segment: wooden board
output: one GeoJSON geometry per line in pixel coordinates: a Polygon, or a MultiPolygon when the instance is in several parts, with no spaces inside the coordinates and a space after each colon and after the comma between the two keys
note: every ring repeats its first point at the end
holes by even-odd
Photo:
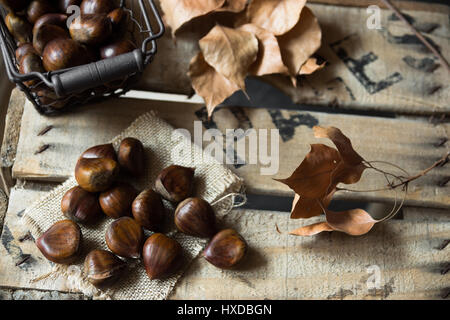
{"type": "MultiPolygon", "coordinates": [[[[366,236],[352,237],[338,233],[329,233],[309,238],[300,238],[277,233],[275,229],[276,223],[283,232],[303,224],[298,220],[288,220],[288,213],[247,210],[235,210],[223,221],[223,226],[235,227],[248,241],[250,248],[247,258],[237,271],[220,271],[202,259],[196,259],[177,286],[170,298],[175,299],[382,299],[439,299],[447,295],[450,274],[441,274],[446,267],[450,247],[442,248],[450,233],[450,215],[448,211],[425,209],[403,208],[403,220],[392,220],[376,227],[366,236]],[[379,287],[370,289],[366,284],[370,276],[370,266],[380,270],[379,287]]],[[[50,265],[41,255],[30,239],[21,241],[27,232],[20,219],[24,209],[46,192],[52,186],[26,183],[23,187],[15,187],[12,191],[0,247],[0,285],[15,288],[26,288],[67,291],[66,279],[59,278],[51,281],[32,282],[31,280],[50,271],[50,265]],[[31,255],[26,262],[16,265],[24,259],[24,255],[31,255]]]]}
{"type": "MultiPolygon", "coordinates": [[[[400,113],[430,114],[437,113],[450,113],[450,90],[448,90],[449,74],[416,38],[402,22],[397,20],[391,11],[382,9],[380,30],[371,30],[366,27],[368,16],[365,8],[356,8],[314,4],[309,4],[311,8],[318,18],[323,31],[324,39],[319,54],[330,63],[326,68],[309,77],[300,79],[298,89],[291,86],[289,79],[279,76],[270,76],[265,79],[289,95],[297,103],[346,109],[386,111],[400,113]]],[[[191,29],[179,33],[176,43],[170,36],[170,31],[158,42],[158,53],[152,63],[147,68],[139,88],[145,90],[192,94],[190,82],[186,74],[190,60],[199,49],[191,29]]],[[[441,52],[450,60],[449,22],[447,13],[439,12],[407,11],[415,26],[434,43],[439,45],[441,52]]]]}
{"type": "MultiPolygon", "coordinates": [[[[446,5],[444,0],[439,1],[427,0],[418,1],[414,0],[391,0],[392,4],[396,6],[398,9],[407,10],[414,10],[432,12],[440,12],[442,13],[449,12],[450,9],[447,3],[446,5]]],[[[383,8],[387,8],[382,1],[366,0],[308,0],[308,3],[317,3],[335,5],[341,6],[362,7],[366,8],[371,5],[377,5],[383,8]]]]}
{"type": "MultiPolygon", "coordinates": [[[[261,167],[268,167],[258,160],[258,164],[247,164],[232,168],[236,173],[244,178],[248,192],[261,194],[292,195],[290,189],[272,179],[289,176],[309,151],[311,143],[325,143],[331,145],[327,139],[315,139],[311,129],[313,125],[336,126],[352,139],[354,146],[366,160],[385,160],[399,165],[412,174],[428,167],[449,151],[449,143],[445,141],[449,135],[450,124],[445,123],[436,125],[418,120],[395,119],[282,110],[275,109],[241,108],[223,108],[216,112],[211,122],[207,121],[205,108],[197,104],[129,99],[117,99],[99,104],[86,106],[73,113],[53,118],[40,117],[30,103],[26,102],[22,123],[16,159],[13,168],[13,176],[22,179],[32,179],[48,181],[62,181],[71,175],[78,156],[88,147],[109,141],[123,130],[139,115],[150,110],[156,110],[161,117],[177,128],[186,128],[191,134],[194,130],[194,121],[203,120],[197,124],[203,128],[218,128],[223,134],[228,129],[256,129],[258,133],[268,137],[267,133],[258,129],[278,129],[280,134],[279,143],[279,173],[272,175],[261,175],[261,167]],[[47,127],[52,125],[52,129],[41,136],[37,134],[47,127]],[[48,148],[38,154],[44,148],[48,148]]],[[[445,166],[434,170],[419,181],[411,184],[407,203],[415,205],[450,208],[450,185],[438,186],[450,173],[450,166],[445,166]]],[[[378,201],[390,201],[395,195],[390,191],[371,193],[340,193],[336,196],[346,199],[378,201]]],[[[382,175],[366,171],[358,189],[370,190],[382,187],[386,184],[382,175]]],[[[249,160],[248,147],[245,161],[249,160]]],[[[205,141],[204,146],[212,143],[205,141]]],[[[268,144],[272,142],[269,136],[268,144]]]]}

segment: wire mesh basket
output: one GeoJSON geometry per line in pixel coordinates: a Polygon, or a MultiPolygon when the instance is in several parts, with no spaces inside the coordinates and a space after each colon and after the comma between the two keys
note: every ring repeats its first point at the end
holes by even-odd
{"type": "Polygon", "coordinates": [[[117,97],[126,93],[135,84],[142,74],[145,68],[152,60],[157,51],[156,39],[162,36],[164,32],[164,26],[160,15],[153,1],[135,0],[127,1],[121,0],[119,6],[128,13],[130,22],[127,31],[135,44],[142,44],[133,51],[110,58],[71,68],[46,72],[33,72],[21,74],[18,67],[19,63],[16,58],[15,52],[17,48],[16,42],[10,33],[5,23],[6,10],[0,6],[2,17],[0,21],[0,44],[8,78],[15,83],[18,88],[23,91],[39,113],[45,115],[55,115],[83,104],[100,101],[112,97],[117,97]]]}

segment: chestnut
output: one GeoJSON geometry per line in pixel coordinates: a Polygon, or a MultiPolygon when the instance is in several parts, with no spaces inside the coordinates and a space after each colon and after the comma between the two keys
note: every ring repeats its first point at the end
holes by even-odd
{"type": "Polygon", "coordinates": [[[1,4],[5,7],[10,11],[15,12],[20,12],[26,9],[29,3],[29,0],[0,0],[0,4],[1,4]]]}
{"type": "Polygon", "coordinates": [[[148,230],[153,231],[159,231],[164,220],[165,212],[165,208],[163,204],[161,196],[150,188],[141,192],[134,200],[131,207],[133,217],[142,227],[148,230]]]}
{"type": "Polygon", "coordinates": [[[143,260],[147,275],[151,279],[158,279],[169,276],[176,271],[181,266],[182,256],[182,246],[175,240],[166,236],[166,235],[159,233],[155,233],[146,240],[143,249],[143,260]]]}
{"type": "Polygon", "coordinates": [[[107,14],[113,10],[114,10],[116,6],[115,5],[113,0],[83,0],[80,7],[81,11],[81,14],[107,14]]]}
{"type": "Polygon", "coordinates": [[[214,236],[217,232],[216,221],[214,210],[208,202],[200,198],[187,198],[178,204],[174,216],[175,224],[178,230],[188,235],[205,238],[214,236]]]}
{"type": "Polygon", "coordinates": [[[114,219],[119,218],[123,216],[131,216],[131,205],[136,197],[137,193],[136,189],[131,185],[127,183],[123,182],[118,182],[111,188],[101,193],[99,197],[99,201],[102,211],[108,216],[114,219]]]}
{"type": "MultiPolygon", "coordinates": [[[[31,52],[22,57],[22,58],[19,63],[19,72],[22,74],[27,74],[31,72],[45,72],[40,56],[32,52],[31,52]]],[[[41,80],[35,79],[33,80],[29,80],[24,82],[24,84],[28,86],[32,86],[41,80]]]]}
{"type": "Polygon", "coordinates": [[[155,184],[155,188],[158,193],[165,199],[169,201],[175,202],[179,202],[191,196],[193,189],[193,180],[194,176],[195,168],[191,168],[175,165],[171,165],[161,171],[156,180],[155,184]]]}
{"type": "Polygon", "coordinates": [[[111,285],[118,280],[118,279],[123,273],[126,267],[126,263],[122,260],[112,253],[106,250],[100,250],[92,250],[86,257],[84,263],[84,272],[89,282],[98,287],[103,288],[111,285]]]}
{"type": "Polygon", "coordinates": [[[42,88],[38,88],[36,92],[37,95],[42,105],[57,109],[63,108],[67,103],[69,101],[66,99],[59,99],[55,92],[51,90],[46,87],[42,88]]]}
{"type": "Polygon", "coordinates": [[[9,31],[14,38],[18,44],[27,43],[32,41],[32,27],[29,22],[11,12],[5,17],[5,23],[9,31]]]}
{"type": "Polygon", "coordinates": [[[108,226],[105,237],[106,243],[108,247],[111,251],[119,256],[127,258],[132,258],[136,259],[141,257],[141,252],[144,239],[144,234],[141,226],[133,219],[129,217],[122,217],[116,220],[115,220],[108,226]]]}
{"type": "Polygon", "coordinates": [[[102,47],[100,50],[100,55],[101,59],[105,59],[110,58],[126,53],[130,52],[136,49],[136,47],[132,41],[125,39],[122,40],[119,40],[102,47]]]}
{"type": "Polygon", "coordinates": [[[55,25],[64,29],[66,29],[66,27],[67,15],[58,13],[49,13],[40,17],[35,23],[33,27],[33,36],[41,26],[46,25],[55,25]]]}
{"type": "Polygon", "coordinates": [[[81,0],[57,0],[57,7],[59,11],[63,13],[67,13],[67,9],[71,6],[73,5],[80,6],[81,0]]]}
{"type": "Polygon", "coordinates": [[[233,268],[235,266],[240,262],[247,252],[247,245],[243,237],[234,230],[230,229],[226,229],[221,231],[215,235],[203,251],[203,255],[206,260],[218,268],[227,269],[233,268]]]}
{"type": "Polygon", "coordinates": [[[81,230],[77,224],[71,220],[63,220],[55,223],[36,240],[36,245],[43,255],[50,261],[61,264],[69,264],[75,261],[79,254],[82,237],[81,230]]]}
{"type": "Polygon", "coordinates": [[[78,186],[75,186],[67,191],[63,197],[61,203],[61,209],[63,213],[66,217],[75,221],[76,222],[88,224],[96,221],[102,215],[102,211],[96,194],[88,192],[78,186]]]}
{"type": "Polygon", "coordinates": [[[31,43],[26,43],[19,45],[15,52],[15,57],[17,62],[19,63],[23,57],[29,53],[32,53],[38,55],[38,54],[31,43]]]}
{"type": "Polygon", "coordinates": [[[27,12],[27,18],[30,23],[33,24],[42,16],[48,13],[56,12],[55,11],[55,10],[50,4],[47,0],[34,0],[28,5],[27,12]]]}
{"type": "Polygon", "coordinates": [[[108,158],[117,161],[117,157],[113,146],[110,142],[109,144],[105,144],[94,146],[90,148],[89,148],[82,153],[80,157],[83,158],[108,158]]]}
{"type": "Polygon", "coordinates": [[[41,55],[42,55],[47,44],[52,41],[58,39],[68,39],[69,37],[68,32],[59,26],[47,24],[48,25],[43,25],[38,29],[36,31],[33,35],[33,45],[36,51],[41,55]]]}
{"type": "Polygon", "coordinates": [[[110,12],[107,16],[110,21],[111,21],[113,32],[114,35],[120,37],[126,32],[129,18],[128,12],[126,11],[122,8],[117,8],[110,12]]]}
{"type": "Polygon", "coordinates": [[[126,172],[130,173],[134,176],[137,177],[141,176],[144,172],[145,166],[145,151],[142,142],[137,139],[129,137],[122,140],[119,147],[118,152],[118,161],[120,165],[126,172]]]}
{"type": "Polygon", "coordinates": [[[69,28],[70,34],[73,39],[81,43],[88,45],[100,45],[106,41],[111,34],[112,28],[111,21],[104,15],[91,14],[87,15],[81,15],[73,20],[69,28]]]}
{"type": "Polygon", "coordinates": [[[101,192],[107,190],[112,184],[117,177],[119,172],[119,167],[117,162],[108,158],[95,158],[91,159],[87,158],[80,158],[77,163],[75,169],[75,177],[80,187],[89,192],[101,192]]]}
{"type": "Polygon", "coordinates": [[[43,58],[44,68],[48,71],[54,71],[73,67],[84,64],[90,62],[85,50],[75,41],[71,39],[66,39],[61,38],[50,41],[45,47],[43,54],[43,58]]]}

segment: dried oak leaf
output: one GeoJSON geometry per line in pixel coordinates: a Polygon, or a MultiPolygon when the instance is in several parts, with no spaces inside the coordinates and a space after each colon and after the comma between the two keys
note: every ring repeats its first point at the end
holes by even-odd
{"type": "Polygon", "coordinates": [[[278,37],[279,43],[284,64],[286,65],[289,70],[290,75],[294,77],[298,75],[302,67],[307,61],[311,55],[317,51],[321,44],[322,33],[317,19],[309,8],[304,7],[299,20],[292,30],[283,35],[278,37]]]}
{"type": "Polygon", "coordinates": [[[250,2],[247,11],[247,19],[249,23],[256,25],[267,30],[275,35],[280,35],[284,34],[293,28],[299,21],[302,10],[306,4],[306,0],[254,0],[250,2]]]}
{"type": "Polygon", "coordinates": [[[201,16],[205,15],[216,10],[220,8],[225,4],[225,0],[164,0],[160,2],[161,8],[164,14],[164,20],[166,25],[170,26],[173,35],[181,26],[195,18],[201,16]]]}
{"type": "Polygon", "coordinates": [[[258,40],[252,33],[217,25],[204,37],[198,42],[206,62],[229,80],[234,83],[240,88],[245,91],[245,78],[248,72],[250,65],[256,60],[258,52],[258,40]]]}
{"type": "Polygon", "coordinates": [[[191,80],[194,89],[205,101],[209,118],[212,115],[214,108],[240,88],[237,85],[229,80],[219,73],[205,61],[202,53],[200,52],[191,60],[188,74],[191,80]]]}
{"type": "Polygon", "coordinates": [[[257,26],[250,24],[246,24],[239,27],[239,29],[249,32],[255,35],[259,42],[259,51],[255,62],[251,66],[249,72],[252,75],[259,76],[279,73],[284,74],[288,74],[289,72],[287,68],[282,61],[280,49],[277,38],[270,32],[257,26]]]}
{"type": "Polygon", "coordinates": [[[323,64],[317,64],[317,59],[315,58],[309,58],[303,65],[300,70],[299,75],[308,75],[313,73],[316,71],[321,69],[325,67],[326,63],[326,62],[321,63],[323,64]]]}
{"type": "Polygon", "coordinates": [[[220,12],[224,11],[227,12],[232,12],[236,13],[241,12],[245,9],[247,4],[247,0],[226,0],[223,6],[215,11],[220,12]]]}

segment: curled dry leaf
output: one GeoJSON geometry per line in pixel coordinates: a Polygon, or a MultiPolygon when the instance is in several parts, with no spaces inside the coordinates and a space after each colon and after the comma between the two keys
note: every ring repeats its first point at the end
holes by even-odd
{"type": "Polygon", "coordinates": [[[320,215],[324,212],[324,208],[328,207],[332,199],[335,189],[333,190],[321,198],[316,198],[312,199],[312,198],[301,197],[297,194],[295,194],[292,206],[290,219],[298,219],[302,218],[304,219],[320,215]]]}
{"type": "Polygon", "coordinates": [[[237,13],[242,11],[245,9],[247,2],[247,0],[226,0],[223,6],[215,11],[220,12],[224,11],[228,12],[232,12],[237,13]]]}
{"type": "MultiPolygon", "coordinates": [[[[252,33],[217,25],[204,37],[199,42],[199,44],[205,61],[219,73],[245,91],[245,80],[249,67],[256,59],[258,52],[258,40],[252,33]]],[[[218,86],[217,90],[222,89],[218,86]]]]}
{"type": "Polygon", "coordinates": [[[170,26],[173,35],[181,26],[195,18],[201,16],[205,15],[216,10],[220,8],[225,4],[225,0],[164,0],[160,2],[161,8],[164,14],[164,18],[166,25],[170,26]]]}
{"type": "Polygon", "coordinates": [[[324,222],[320,222],[318,223],[317,223],[306,226],[290,231],[289,234],[293,235],[302,236],[310,236],[315,235],[324,231],[334,231],[334,229],[330,227],[328,223],[324,222]]]}
{"type": "Polygon", "coordinates": [[[240,88],[237,85],[229,80],[219,73],[205,61],[202,53],[200,52],[191,60],[188,74],[191,79],[192,85],[194,89],[205,101],[209,118],[212,115],[214,108],[240,88]]]}
{"type": "Polygon", "coordinates": [[[294,28],[282,36],[278,37],[283,61],[289,70],[291,76],[295,76],[299,74],[302,67],[307,61],[310,56],[318,50],[321,44],[322,33],[317,19],[309,8],[306,7],[302,10],[300,18],[294,28]]]}
{"type": "Polygon", "coordinates": [[[325,67],[326,63],[326,62],[321,63],[323,64],[317,64],[317,59],[315,58],[309,58],[303,65],[300,70],[299,75],[308,75],[313,73],[316,71],[321,69],[325,67]]]}
{"type": "Polygon", "coordinates": [[[275,35],[280,35],[284,34],[293,28],[299,21],[302,10],[306,4],[306,0],[254,0],[250,2],[247,11],[247,18],[248,22],[265,29],[275,35]]]}
{"type": "Polygon", "coordinates": [[[253,75],[259,76],[278,73],[283,74],[288,74],[289,72],[287,68],[282,61],[280,49],[277,38],[270,32],[257,26],[250,24],[245,24],[238,28],[240,29],[249,32],[255,35],[259,41],[259,51],[255,62],[250,67],[249,73],[253,75]]]}

